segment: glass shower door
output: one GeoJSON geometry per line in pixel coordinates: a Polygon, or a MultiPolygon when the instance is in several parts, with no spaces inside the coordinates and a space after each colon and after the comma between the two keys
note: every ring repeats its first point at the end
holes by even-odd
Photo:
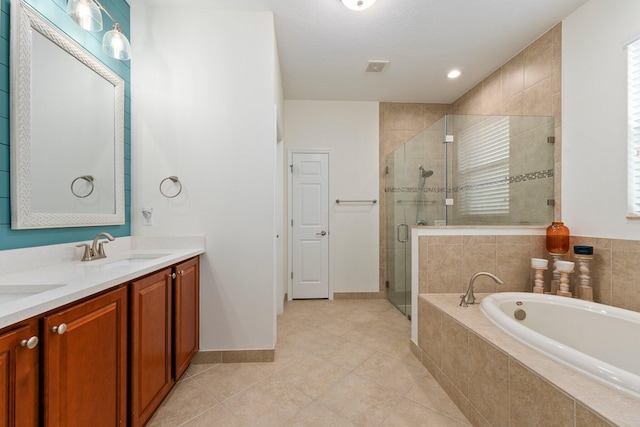
{"type": "Polygon", "coordinates": [[[387,156],[386,163],[386,183],[385,187],[386,231],[387,276],[386,280],[387,298],[397,309],[407,316],[407,276],[406,262],[410,262],[409,228],[404,207],[401,202],[402,190],[405,186],[405,147],[404,145],[387,156]]]}
{"type": "Polygon", "coordinates": [[[411,309],[411,226],[475,225],[533,225],[548,224],[554,218],[554,138],[554,117],[457,115],[447,115],[437,121],[387,156],[386,161],[387,170],[385,186],[387,298],[404,314],[410,316],[411,309]]]}
{"type": "Polygon", "coordinates": [[[426,226],[445,225],[446,219],[445,191],[447,171],[446,165],[445,118],[443,117],[397,149],[387,157],[386,194],[385,204],[386,208],[387,262],[387,298],[404,314],[410,317],[411,309],[411,226],[426,226]]]}

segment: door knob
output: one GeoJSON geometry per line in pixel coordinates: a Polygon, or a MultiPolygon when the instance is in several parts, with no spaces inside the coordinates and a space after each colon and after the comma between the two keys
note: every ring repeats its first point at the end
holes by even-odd
{"type": "Polygon", "coordinates": [[[321,233],[316,233],[317,236],[324,236],[328,233],[327,232],[323,230],[324,231],[319,232],[321,233]]]}

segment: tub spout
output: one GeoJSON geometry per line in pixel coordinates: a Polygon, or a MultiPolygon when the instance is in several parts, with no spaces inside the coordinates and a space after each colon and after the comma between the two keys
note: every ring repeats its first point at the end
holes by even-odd
{"type": "Polygon", "coordinates": [[[466,307],[470,304],[475,304],[475,297],[473,292],[475,279],[480,276],[487,276],[491,278],[498,284],[505,284],[502,280],[493,274],[486,272],[479,272],[474,274],[470,280],[466,294],[461,296],[461,300],[460,305],[462,307],[466,307]]]}

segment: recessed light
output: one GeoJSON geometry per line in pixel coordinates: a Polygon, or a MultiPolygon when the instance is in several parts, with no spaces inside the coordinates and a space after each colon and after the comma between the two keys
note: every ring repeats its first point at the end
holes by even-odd
{"type": "Polygon", "coordinates": [[[459,77],[461,74],[460,70],[454,69],[455,70],[451,70],[447,75],[447,76],[449,79],[453,79],[459,77]]]}

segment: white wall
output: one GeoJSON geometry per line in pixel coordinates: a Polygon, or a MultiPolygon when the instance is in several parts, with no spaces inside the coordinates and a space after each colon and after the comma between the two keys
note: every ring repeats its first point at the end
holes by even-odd
{"type": "Polygon", "coordinates": [[[640,239],[640,221],[626,220],[627,159],[626,52],[623,48],[624,42],[632,36],[640,32],[640,2],[636,0],[590,0],[563,21],[562,52],[563,67],[562,158],[562,218],[574,235],[627,239],[640,239]]]}
{"type": "Polygon", "coordinates": [[[132,194],[132,235],[175,234],[205,234],[206,250],[201,266],[201,350],[273,349],[275,337],[274,243],[275,205],[275,136],[274,107],[281,99],[275,42],[273,15],[268,12],[218,12],[203,8],[152,6],[136,1],[131,9],[134,46],[132,72],[132,194]],[[178,176],[183,185],[183,193],[173,199],[162,197],[158,188],[160,181],[170,175],[178,176]],[[152,206],[154,226],[142,226],[142,206],[152,206]]]}
{"type": "Polygon", "coordinates": [[[377,199],[379,192],[379,104],[375,102],[315,101],[286,100],[285,105],[285,143],[288,150],[295,148],[333,149],[333,184],[334,196],[330,203],[333,213],[333,223],[330,227],[333,251],[330,255],[333,268],[333,292],[377,292],[379,288],[379,206],[370,204],[354,205],[335,205],[335,199],[377,199]]]}

